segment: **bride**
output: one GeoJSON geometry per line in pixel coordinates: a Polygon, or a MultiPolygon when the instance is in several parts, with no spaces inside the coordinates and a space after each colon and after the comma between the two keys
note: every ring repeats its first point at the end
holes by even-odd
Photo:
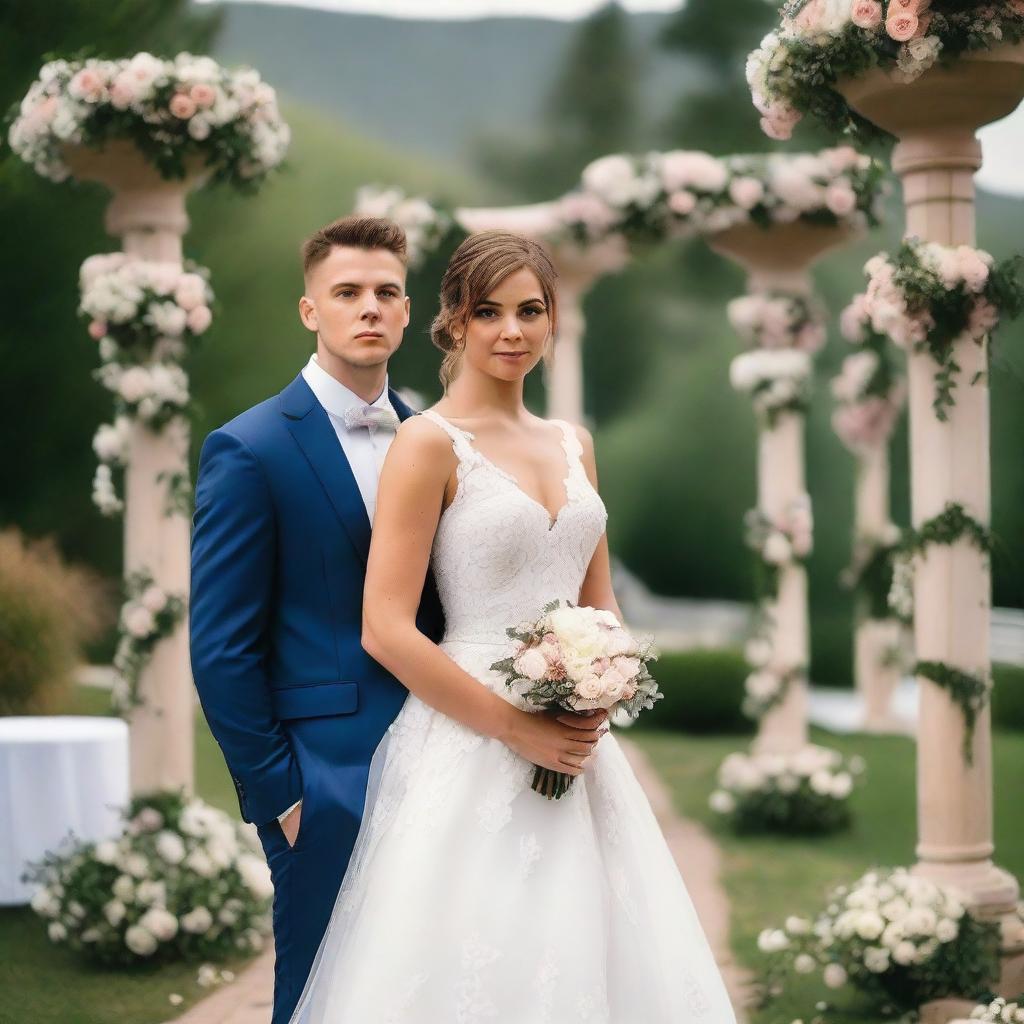
{"type": "Polygon", "coordinates": [[[621,618],[610,584],[605,508],[598,493],[592,440],[584,429],[534,416],[523,405],[523,381],[550,349],[556,324],[555,271],[539,244],[502,231],[471,236],[455,251],[445,275],[432,341],[444,351],[442,401],[401,425],[382,471],[365,587],[363,643],[369,653],[407,686],[411,693],[374,757],[362,828],[329,925],[291,1024],[463,1024],[482,1020],[502,1024],[675,1024],[686,1021],[732,1024],[735,1018],[713,956],[656,820],[613,735],[582,731],[573,762],[563,768],[577,779],[562,800],[547,800],[531,788],[533,765],[510,747],[524,706],[489,667],[510,652],[505,629],[536,618],[555,599],[607,609],[621,618]],[[430,563],[448,624],[437,647],[417,630],[414,618],[430,563]],[[453,679],[465,673],[479,685],[479,706],[452,708],[453,679]]]}

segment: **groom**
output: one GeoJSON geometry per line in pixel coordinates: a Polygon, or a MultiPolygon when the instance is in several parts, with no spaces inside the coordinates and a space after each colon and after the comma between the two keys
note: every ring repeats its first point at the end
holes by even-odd
{"type": "MultiPolygon", "coordinates": [[[[361,648],[362,594],[380,466],[399,422],[413,413],[387,385],[387,367],[409,321],[410,300],[406,295],[406,238],[400,226],[383,219],[347,217],[319,229],[303,246],[305,293],[298,304],[302,323],[317,336],[316,353],[285,390],[212,432],[203,446],[196,489],[190,615],[192,669],[204,712],[227,761],[245,821],[256,823],[274,882],[275,995],[272,1024],[286,1024],[297,1003],[329,919],[359,829],[372,754],[403,703],[408,691],[361,648]]],[[[427,578],[418,625],[433,640],[441,638],[443,622],[432,579],[427,578]]]]}

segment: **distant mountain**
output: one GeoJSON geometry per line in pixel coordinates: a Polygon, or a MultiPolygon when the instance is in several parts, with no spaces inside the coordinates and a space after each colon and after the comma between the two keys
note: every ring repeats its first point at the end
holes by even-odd
{"type": "MultiPolygon", "coordinates": [[[[419,151],[457,164],[469,160],[475,138],[508,129],[510,140],[532,138],[531,128],[578,23],[529,18],[496,18],[466,21],[414,21],[285,6],[231,2],[224,5],[225,19],[214,55],[229,63],[250,63],[286,95],[330,113],[367,135],[408,151],[419,151]]],[[[662,116],[687,84],[700,78],[696,66],[657,48],[656,37],[667,16],[663,14],[636,14],[630,20],[646,74],[642,84],[646,122],[652,123],[662,116]]]]}

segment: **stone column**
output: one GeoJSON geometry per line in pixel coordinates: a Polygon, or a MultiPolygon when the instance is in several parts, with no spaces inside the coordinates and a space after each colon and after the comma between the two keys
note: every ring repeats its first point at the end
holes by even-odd
{"type": "Polygon", "coordinates": [[[547,416],[581,424],[585,420],[583,394],[583,342],[585,331],[583,304],[587,291],[601,276],[621,270],[629,258],[625,241],[614,236],[586,246],[554,241],[561,229],[556,202],[502,208],[461,208],[455,211],[455,219],[469,233],[500,229],[528,236],[546,245],[558,272],[557,294],[559,322],[554,347],[546,368],[547,398],[547,416]]]}
{"type": "MultiPolygon", "coordinates": [[[[798,222],[763,228],[748,223],[708,237],[710,247],[740,264],[748,272],[748,292],[776,291],[805,296],[811,292],[810,268],[824,253],[849,239],[853,230],[845,226],[829,227],[798,222]]],[[[775,518],[783,514],[794,500],[805,493],[804,416],[785,412],[779,415],[772,427],[762,429],[759,436],[757,505],[769,517],[775,518]]],[[[778,598],[769,605],[773,662],[784,668],[809,665],[807,578],[805,567],[795,563],[780,568],[778,598]]],[[[790,683],[783,700],[762,717],[753,746],[754,753],[794,753],[808,743],[806,681],[796,679],[790,683]]]]}
{"type": "MultiPolygon", "coordinates": [[[[133,423],[125,480],[124,537],[124,575],[146,569],[165,592],[188,598],[190,526],[187,516],[167,512],[167,474],[189,472],[189,429],[184,419],[177,418],[157,434],[137,421],[133,423]]],[[[141,676],[138,692],[143,703],[130,714],[131,785],[134,793],[193,787],[195,689],[191,678],[186,621],[182,621],[171,636],[159,642],[141,676]]],[[[196,171],[183,181],[166,182],[130,143],[114,142],[101,151],[81,148],[68,152],[68,162],[76,179],[104,183],[114,194],[105,214],[106,231],[121,239],[124,251],[148,260],[182,263],[182,238],[189,225],[184,203],[188,190],[202,180],[196,171]]]]}
{"type": "MultiPolygon", "coordinates": [[[[868,732],[890,732],[899,728],[890,711],[891,700],[902,674],[898,659],[892,658],[892,652],[899,647],[902,627],[897,618],[876,619],[860,609],[854,637],[854,672],[856,689],[862,701],[862,728],[868,732]]],[[[891,529],[889,488],[890,476],[888,442],[860,451],[857,456],[857,475],[855,489],[855,536],[882,537],[891,529]]]]}
{"type": "MultiPolygon", "coordinates": [[[[975,244],[974,174],[983,161],[975,130],[1014,111],[1024,93],[1024,47],[1004,48],[965,57],[948,68],[937,66],[910,84],[901,84],[879,70],[841,84],[845,96],[856,110],[900,139],[892,162],[903,183],[907,234],[946,245],[975,244]]],[[[1024,988],[1024,934],[1017,911],[1018,880],[993,863],[991,729],[988,709],[979,714],[973,735],[973,763],[960,756],[965,726],[961,712],[941,687],[919,676],[920,700],[918,755],[918,874],[959,888],[978,915],[1002,922],[1005,958],[1002,988],[1008,995],[1024,988]]],[[[935,364],[927,353],[911,353],[908,358],[912,518],[915,526],[942,512],[948,502],[958,502],[983,525],[990,522],[989,413],[986,347],[965,341],[955,344],[954,357],[961,368],[948,421],[938,421],[933,410],[935,364]]],[[[964,540],[953,546],[930,545],[918,563],[915,581],[914,633],[918,659],[942,661],[972,674],[989,675],[990,561],[964,540]]]]}

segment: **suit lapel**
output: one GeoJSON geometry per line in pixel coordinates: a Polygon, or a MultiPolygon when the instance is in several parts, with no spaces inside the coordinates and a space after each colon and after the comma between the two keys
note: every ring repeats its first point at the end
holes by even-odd
{"type": "Polygon", "coordinates": [[[349,537],[365,565],[368,557],[371,529],[363,500],[349,463],[327,414],[300,373],[296,378],[279,396],[280,407],[288,428],[317,476],[349,537]]]}

